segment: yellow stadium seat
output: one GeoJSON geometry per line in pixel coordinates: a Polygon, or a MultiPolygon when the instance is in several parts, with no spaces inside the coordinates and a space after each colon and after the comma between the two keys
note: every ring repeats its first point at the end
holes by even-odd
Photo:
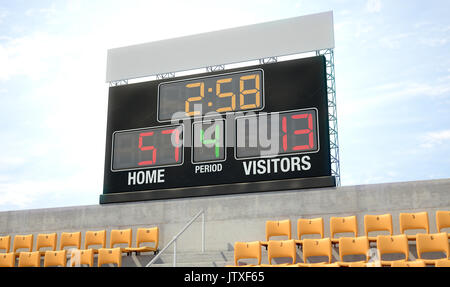
{"type": "MultiPolygon", "coordinates": [[[[239,266],[238,261],[242,259],[256,259],[257,261],[257,265],[261,265],[261,245],[259,241],[256,241],[252,242],[235,242],[234,249],[234,260],[235,266],[239,266]]],[[[254,264],[245,264],[247,265],[242,265],[245,266],[254,266],[254,264]]]]}
{"type": "Polygon", "coordinates": [[[323,218],[313,218],[311,219],[298,219],[297,222],[297,234],[298,240],[295,240],[296,244],[301,246],[302,244],[302,236],[306,235],[310,235],[319,234],[321,239],[322,238],[324,237],[324,227],[323,218]]]}
{"type": "Polygon", "coordinates": [[[416,245],[418,258],[423,260],[427,265],[434,265],[437,259],[423,259],[423,253],[434,252],[441,252],[445,253],[445,258],[439,258],[442,259],[449,259],[449,248],[448,237],[446,232],[441,232],[443,233],[427,234],[418,233],[416,236],[416,245]]]}
{"type": "Polygon", "coordinates": [[[0,267],[14,267],[15,265],[15,258],[14,253],[10,252],[12,253],[0,253],[0,267]]]}
{"type": "Polygon", "coordinates": [[[62,232],[60,238],[60,250],[66,249],[64,248],[67,247],[75,247],[76,249],[80,249],[81,247],[81,232],[74,232],[70,233],[66,232],[62,232]]]}
{"type": "Polygon", "coordinates": [[[41,256],[45,256],[46,251],[42,251],[39,249],[44,248],[48,248],[50,247],[52,251],[55,251],[56,250],[57,240],[57,235],[56,233],[53,233],[49,234],[38,234],[37,238],[36,247],[36,251],[39,251],[41,256]]]}
{"type": "Polygon", "coordinates": [[[72,250],[71,255],[70,267],[71,266],[76,266],[78,263],[81,267],[83,265],[87,265],[90,267],[94,267],[94,254],[93,249],[88,249],[84,250],[72,250]]]}
{"type": "Polygon", "coordinates": [[[355,261],[349,262],[344,261],[344,256],[351,255],[364,255],[365,259],[357,262],[361,262],[365,263],[369,260],[369,256],[368,252],[370,247],[369,246],[369,240],[366,236],[359,237],[343,237],[339,238],[339,251],[340,261],[338,265],[348,267],[350,263],[355,263],[355,261]]]}
{"type": "Polygon", "coordinates": [[[92,249],[94,253],[94,254],[98,253],[98,249],[94,248],[90,248],[89,246],[96,246],[101,244],[102,248],[106,248],[106,230],[100,230],[98,231],[86,231],[85,236],[85,240],[84,249],[92,249]]]}
{"type": "Polygon", "coordinates": [[[353,237],[357,237],[357,223],[356,216],[350,216],[346,217],[331,217],[330,220],[330,231],[331,241],[334,245],[339,243],[339,238],[336,238],[335,235],[341,233],[354,233],[353,237]]]}
{"type": "MultiPolygon", "coordinates": [[[[436,211],[436,225],[438,233],[443,232],[442,229],[445,228],[450,228],[450,211],[436,211]]],[[[450,238],[450,232],[447,232],[448,236],[449,240],[450,238]]]]}
{"type": "Polygon", "coordinates": [[[436,260],[435,265],[435,267],[450,267],[450,260],[446,259],[439,259],[441,260],[436,260]]]}
{"type": "Polygon", "coordinates": [[[391,263],[391,267],[426,267],[426,265],[424,261],[419,259],[418,260],[412,261],[394,261],[391,263]]]}
{"type": "Polygon", "coordinates": [[[10,249],[11,237],[10,235],[7,236],[0,236],[0,251],[4,250],[3,251],[2,253],[9,253],[10,249]]]}
{"type": "Polygon", "coordinates": [[[273,221],[266,221],[266,241],[261,241],[261,245],[262,245],[266,247],[268,246],[268,242],[272,236],[287,236],[287,240],[291,240],[291,223],[290,219],[285,219],[287,220],[273,221]]]}
{"type": "Polygon", "coordinates": [[[24,249],[24,248],[28,250],[28,252],[32,252],[33,248],[33,234],[29,234],[31,235],[16,235],[14,238],[13,247],[13,251],[14,253],[17,258],[20,254],[21,253],[16,251],[19,249],[24,249]]]}
{"type": "Polygon", "coordinates": [[[157,227],[153,227],[151,228],[138,228],[137,232],[136,243],[136,247],[125,248],[126,253],[127,252],[136,252],[136,254],[140,254],[142,252],[154,252],[155,255],[158,251],[159,239],[159,228],[157,227]],[[154,246],[142,246],[140,245],[144,243],[154,243],[154,246]]]}
{"type": "Polygon", "coordinates": [[[272,259],[275,258],[283,258],[288,257],[292,259],[291,265],[296,263],[296,245],[294,240],[272,240],[268,242],[268,258],[269,264],[273,265],[272,263],[272,259]]]}
{"type": "Polygon", "coordinates": [[[371,232],[380,231],[388,231],[389,235],[393,235],[393,230],[392,215],[390,214],[384,214],[380,215],[365,215],[364,218],[364,222],[365,236],[368,237],[369,243],[372,242],[376,242],[376,236],[369,236],[370,231],[371,232]]]}
{"type": "Polygon", "coordinates": [[[327,264],[331,264],[332,258],[332,246],[330,238],[314,239],[309,239],[305,238],[303,241],[303,263],[299,264],[302,266],[308,267],[316,265],[325,263],[327,264]],[[324,262],[309,264],[307,259],[314,256],[324,256],[328,257],[328,261],[324,262]]]}
{"type": "Polygon", "coordinates": [[[45,252],[44,261],[44,267],[48,267],[57,266],[66,267],[67,257],[67,251],[65,250],[61,250],[59,251],[47,251],[45,252]]]}
{"type": "MultiPolygon", "coordinates": [[[[400,233],[405,234],[406,234],[405,231],[410,230],[414,230],[421,229],[425,230],[428,235],[429,231],[429,227],[428,214],[427,212],[418,212],[416,213],[400,213],[399,216],[400,229],[400,233]]],[[[416,235],[407,234],[408,241],[409,240],[416,240],[416,235]]]]}
{"type": "Polygon", "coordinates": [[[129,229],[119,230],[111,230],[110,235],[110,248],[114,248],[116,244],[127,244],[127,247],[125,248],[121,248],[121,252],[131,253],[126,248],[130,248],[131,248],[132,240],[132,230],[130,227],[129,229]]]}
{"type": "Polygon", "coordinates": [[[100,267],[105,264],[117,264],[117,268],[122,266],[122,253],[120,247],[116,247],[118,248],[100,248],[98,251],[98,267],[100,267]]]}
{"type": "Polygon", "coordinates": [[[353,262],[349,263],[347,267],[367,267],[366,263],[367,264],[368,263],[362,262],[353,262]]]}
{"type": "Polygon", "coordinates": [[[37,251],[33,252],[20,252],[19,255],[19,260],[18,267],[40,267],[40,253],[37,251]]]}
{"type": "Polygon", "coordinates": [[[383,260],[383,254],[402,254],[406,257],[404,259],[400,259],[400,261],[408,261],[409,255],[409,248],[407,236],[404,234],[399,235],[377,235],[377,248],[379,252],[381,264],[383,266],[391,266],[391,262],[398,260],[383,260]]]}

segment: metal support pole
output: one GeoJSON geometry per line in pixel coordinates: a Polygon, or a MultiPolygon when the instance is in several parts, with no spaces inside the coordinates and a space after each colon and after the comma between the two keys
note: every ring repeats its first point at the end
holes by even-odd
{"type": "Polygon", "coordinates": [[[174,249],[173,262],[173,267],[176,267],[176,253],[177,241],[175,240],[173,244],[174,245],[174,249]]]}

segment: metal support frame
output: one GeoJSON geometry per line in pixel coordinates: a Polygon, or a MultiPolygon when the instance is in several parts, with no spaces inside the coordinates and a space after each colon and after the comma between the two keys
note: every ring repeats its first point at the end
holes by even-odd
{"type": "Polygon", "coordinates": [[[128,80],[118,80],[120,81],[115,81],[109,82],[109,86],[112,87],[124,85],[127,85],[128,84],[128,80]]]}
{"type": "Polygon", "coordinates": [[[276,63],[278,60],[276,56],[272,56],[274,57],[263,58],[259,59],[259,64],[263,64],[276,63]]]}
{"type": "Polygon", "coordinates": [[[340,167],[339,147],[338,136],[338,124],[337,119],[336,96],[335,76],[334,55],[334,49],[325,49],[316,51],[317,56],[321,55],[325,56],[326,62],[326,72],[327,86],[328,106],[329,129],[330,143],[330,150],[331,170],[332,174],[336,179],[336,185],[341,186],[340,167]]]}
{"type": "Polygon", "coordinates": [[[214,66],[208,66],[206,67],[206,71],[209,72],[220,71],[225,70],[225,65],[218,65],[214,66]]]}
{"type": "Polygon", "coordinates": [[[156,78],[157,80],[160,79],[164,79],[171,78],[175,77],[175,72],[170,72],[168,73],[156,74],[156,78]]]}

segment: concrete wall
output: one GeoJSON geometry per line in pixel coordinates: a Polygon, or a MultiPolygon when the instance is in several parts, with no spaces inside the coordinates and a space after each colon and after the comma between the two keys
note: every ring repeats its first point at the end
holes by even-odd
{"type": "MultiPolygon", "coordinates": [[[[138,227],[160,226],[160,244],[161,248],[201,209],[206,210],[206,251],[231,250],[235,241],[265,240],[265,221],[290,218],[292,222],[292,235],[297,237],[296,220],[302,218],[324,217],[325,225],[325,236],[329,236],[329,217],[356,215],[358,220],[359,236],[364,233],[363,218],[364,214],[376,214],[389,213],[393,214],[394,233],[399,233],[399,221],[398,216],[400,212],[409,212],[428,211],[431,231],[436,233],[435,210],[450,210],[450,179],[352,186],[345,187],[243,194],[227,196],[216,196],[119,204],[83,206],[0,212],[0,235],[33,234],[67,231],[82,231],[84,240],[84,231],[91,230],[126,228],[132,227],[134,232],[138,227]]],[[[177,246],[178,251],[198,251],[201,247],[201,222],[199,218],[181,238],[177,246]]],[[[109,247],[109,231],[107,241],[109,247]]],[[[135,232],[132,240],[135,242],[135,232]]]]}

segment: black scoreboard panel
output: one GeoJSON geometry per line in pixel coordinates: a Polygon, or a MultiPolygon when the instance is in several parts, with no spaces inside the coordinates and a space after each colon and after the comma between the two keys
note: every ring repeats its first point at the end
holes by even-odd
{"type": "Polygon", "coordinates": [[[114,87],[110,87],[109,95],[103,194],[100,198],[100,203],[105,203],[211,195],[335,186],[335,179],[331,174],[325,58],[321,56],[180,77],[114,87]]]}

